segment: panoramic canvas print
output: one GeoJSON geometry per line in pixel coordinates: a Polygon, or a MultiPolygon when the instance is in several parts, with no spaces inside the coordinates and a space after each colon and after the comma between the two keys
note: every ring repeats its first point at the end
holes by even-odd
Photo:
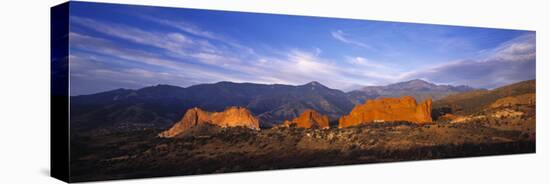
{"type": "MultiPolygon", "coordinates": [[[[525,153],[535,153],[536,129],[536,35],[533,31],[363,20],[175,8],[79,2],[71,2],[52,9],[52,137],[60,135],[66,140],[52,143],[52,157],[66,158],[68,174],[64,175],[69,182],[219,173],[418,160],[525,153]],[[67,153],[56,152],[66,149],[67,153]]],[[[52,175],[59,169],[52,167],[52,175]]]]}

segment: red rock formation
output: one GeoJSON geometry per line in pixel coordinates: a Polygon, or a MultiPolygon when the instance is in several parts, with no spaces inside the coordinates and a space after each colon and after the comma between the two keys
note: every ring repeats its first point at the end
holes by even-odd
{"type": "Polygon", "coordinates": [[[422,123],[427,123],[432,122],[431,113],[431,109],[432,103],[431,98],[417,105],[415,98],[409,96],[405,96],[400,98],[381,98],[367,101],[363,104],[355,106],[349,115],[341,117],[339,120],[339,128],[357,125],[359,124],[373,122],[402,121],[407,121],[421,124],[422,123]]]}
{"type": "Polygon", "coordinates": [[[294,124],[299,128],[323,128],[321,129],[329,128],[329,120],[328,116],[324,115],[322,115],[314,110],[308,109],[303,112],[300,116],[296,118],[291,121],[286,120],[283,124],[285,126],[290,126],[294,124]]]}
{"type": "Polygon", "coordinates": [[[171,128],[159,134],[160,137],[173,137],[180,134],[189,129],[200,124],[207,123],[219,126],[224,128],[227,127],[235,127],[240,126],[256,130],[259,130],[259,122],[257,118],[253,116],[251,112],[247,109],[242,107],[231,107],[222,112],[213,112],[213,113],[204,111],[199,108],[193,108],[188,110],[180,121],[175,123],[171,128]]]}

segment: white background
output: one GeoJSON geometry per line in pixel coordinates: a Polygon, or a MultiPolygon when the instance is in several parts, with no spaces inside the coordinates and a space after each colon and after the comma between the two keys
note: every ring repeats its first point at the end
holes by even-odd
{"type": "MultiPolygon", "coordinates": [[[[503,28],[537,30],[537,152],[533,154],[424,161],[287,170],[208,175],[115,181],[109,183],[275,183],[371,183],[521,183],[548,183],[550,172],[549,127],[546,123],[549,118],[549,87],[543,84],[548,84],[549,73],[543,71],[549,67],[545,62],[549,39],[549,5],[543,0],[489,1],[461,0],[452,2],[437,0],[418,0],[398,1],[392,0],[360,1],[335,0],[319,2],[312,0],[234,0],[230,1],[212,0],[189,1],[161,0],[106,0],[102,2],[115,2],[137,4],[272,13],[380,20],[503,28]]],[[[64,1],[48,0],[2,2],[0,13],[0,157],[0,183],[63,183],[49,176],[49,8],[64,1]]]]}

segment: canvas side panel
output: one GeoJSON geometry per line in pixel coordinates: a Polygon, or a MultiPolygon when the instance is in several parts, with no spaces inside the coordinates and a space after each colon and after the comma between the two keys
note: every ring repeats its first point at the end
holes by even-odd
{"type": "Polygon", "coordinates": [[[50,22],[51,40],[51,92],[50,96],[51,100],[50,138],[51,146],[50,150],[51,158],[51,176],[66,182],[70,182],[69,143],[69,69],[69,15],[69,2],[51,8],[51,18],[50,22]]]}

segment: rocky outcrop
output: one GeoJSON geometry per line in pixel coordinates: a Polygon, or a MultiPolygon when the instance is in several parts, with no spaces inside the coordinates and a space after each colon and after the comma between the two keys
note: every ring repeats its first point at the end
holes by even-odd
{"type": "Polygon", "coordinates": [[[177,122],[169,129],[159,134],[160,137],[165,137],[167,138],[176,136],[186,131],[193,127],[197,126],[201,124],[209,124],[216,125],[223,128],[230,127],[236,127],[240,126],[256,130],[259,130],[259,122],[257,118],[253,116],[251,112],[247,109],[242,107],[231,107],[222,112],[208,112],[196,107],[187,111],[181,120],[177,122]]]}
{"type": "Polygon", "coordinates": [[[298,128],[319,128],[324,129],[329,128],[329,117],[325,115],[323,115],[313,110],[309,109],[303,112],[300,116],[296,118],[291,121],[286,120],[283,124],[283,126],[290,127],[290,126],[294,126],[298,128]]]}
{"type": "Polygon", "coordinates": [[[344,116],[339,119],[339,128],[347,127],[357,125],[364,123],[375,122],[402,121],[406,121],[420,124],[432,122],[431,113],[432,100],[428,99],[419,104],[416,101],[413,97],[407,96],[399,98],[380,98],[366,101],[364,104],[357,105],[348,115],[344,116]]]}

